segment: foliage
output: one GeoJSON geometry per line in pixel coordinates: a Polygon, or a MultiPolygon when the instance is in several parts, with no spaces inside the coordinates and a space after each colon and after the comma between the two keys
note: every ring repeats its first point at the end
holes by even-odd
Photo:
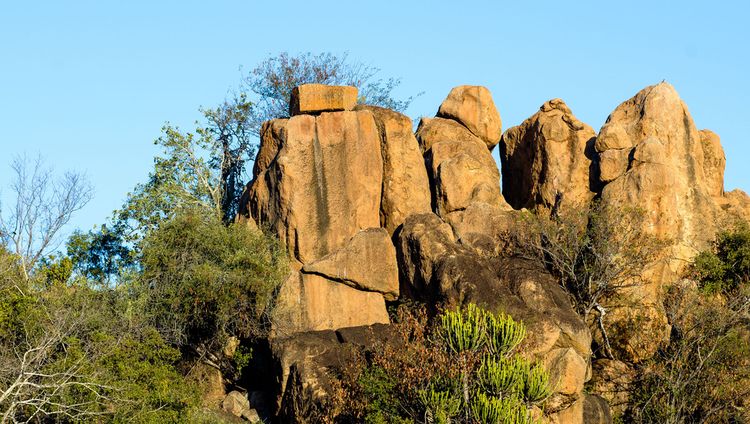
{"type": "Polygon", "coordinates": [[[566,289],[580,315],[588,322],[591,314],[595,312],[598,325],[604,340],[603,347],[605,356],[613,358],[604,318],[608,310],[625,302],[637,302],[637,299],[628,299],[627,294],[631,288],[645,284],[645,275],[649,267],[662,258],[669,241],[655,236],[644,229],[645,212],[641,209],[625,206],[608,206],[595,201],[588,209],[564,208],[549,214],[543,211],[525,214],[511,233],[514,247],[513,254],[535,261],[559,278],[561,286],[566,289]]]}
{"type": "Polygon", "coordinates": [[[750,329],[746,326],[750,315],[750,294],[746,287],[730,298],[722,298],[699,291],[688,285],[678,285],[671,289],[665,304],[673,329],[669,345],[660,351],[648,362],[640,367],[640,377],[632,386],[631,405],[625,420],[636,423],[663,423],[750,422],[750,404],[746,401],[750,395],[750,329]]]}
{"type": "MultiPolygon", "coordinates": [[[[156,331],[124,317],[128,302],[116,290],[93,290],[82,280],[70,280],[71,264],[64,259],[49,262],[50,269],[41,269],[34,281],[26,281],[19,269],[7,268],[0,281],[0,410],[3,421],[53,420],[57,421],[100,422],[104,419],[115,422],[159,422],[183,420],[187,412],[197,401],[192,387],[183,381],[175,366],[180,357],[179,351],[167,345],[156,331]]],[[[14,264],[14,258],[3,252],[0,262],[5,266],[14,264]]]]}
{"type": "Polygon", "coordinates": [[[609,206],[596,202],[588,209],[567,208],[549,215],[542,212],[526,215],[513,236],[518,252],[523,256],[539,262],[560,279],[562,285],[571,295],[580,313],[586,317],[609,299],[619,294],[626,288],[643,284],[643,270],[657,259],[668,242],[646,232],[641,224],[645,216],[644,210],[622,206],[609,206]]]}
{"type": "Polygon", "coordinates": [[[312,83],[356,86],[359,90],[359,103],[380,106],[403,112],[412,101],[413,97],[400,100],[394,98],[392,93],[400,84],[400,80],[395,78],[376,79],[379,69],[360,62],[350,60],[347,54],[337,56],[331,53],[322,53],[315,55],[308,53],[293,55],[283,52],[263,61],[248,74],[242,86],[255,94],[250,121],[250,126],[257,135],[262,123],[272,119],[289,117],[289,106],[292,89],[301,84],[312,83]]]}
{"type": "Polygon", "coordinates": [[[712,249],[701,252],[695,259],[692,269],[694,277],[699,281],[702,289],[709,293],[721,293],[728,294],[736,290],[743,284],[750,282],[750,225],[744,223],[729,231],[723,231],[718,234],[712,249]]]}
{"type": "Polygon", "coordinates": [[[145,239],[142,254],[142,290],[148,292],[147,314],[153,323],[168,340],[179,345],[223,343],[224,338],[231,336],[243,338],[264,335],[267,315],[271,309],[274,292],[287,273],[286,257],[275,240],[242,224],[225,225],[216,218],[203,216],[199,213],[187,212],[167,221],[145,239]]]}
{"type": "Polygon", "coordinates": [[[361,419],[367,422],[388,422],[402,420],[442,423],[495,422],[523,423],[532,422],[527,406],[543,402],[550,393],[549,376],[541,366],[532,364],[514,353],[524,334],[524,326],[507,315],[492,313],[472,304],[463,309],[449,310],[429,321],[423,310],[410,311],[401,307],[394,325],[398,335],[395,341],[385,343],[363,358],[368,366],[353,364],[344,370],[342,394],[345,405],[339,409],[350,413],[353,420],[361,419]],[[493,334],[497,340],[510,340],[503,349],[490,348],[489,334],[493,334]],[[487,332],[490,326],[494,328],[493,333],[487,332]]]}
{"type": "Polygon", "coordinates": [[[128,271],[136,269],[136,254],[125,244],[121,227],[110,228],[106,225],[101,225],[99,229],[86,232],[76,231],[70,236],[66,244],[67,256],[71,261],[75,272],[85,278],[103,285],[109,285],[119,276],[128,271]]]}

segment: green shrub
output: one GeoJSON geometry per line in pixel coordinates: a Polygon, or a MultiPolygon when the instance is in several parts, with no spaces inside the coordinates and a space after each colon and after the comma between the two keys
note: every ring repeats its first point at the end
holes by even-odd
{"type": "Polygon", "coordinates": [[[147,311],[154,324],[167,339],[179,345],[217,342],[221,344],[227,336],[244,338],[262,335],[268,323],[267,317],[273,305],[274,292],[288,272],[286,257],[275,240],[258,231],[239,224],[225,226],[218,218],[190,212],[179,215],[163,224],[145,239],[141,261],[143,269],[141,290],[148,293],[147,311]]]}
{"type": "MultiPolygon", "coordinates": [[[[166,343],[156,330],[137,321],[126,318],[127,302],[122,293],[111,289],[91,289],[85,280],[68,281],[70,273],[65,261],[48,261],[41,264],[34,281],[25,281],[21,275],[11,272],[0,274],[0,361],[3,365],[0,369],[0,415],[7,415],[7,419],[23,422],[132,422],[141,423],[186,422],[188,413],[198,404],[195,389],[185,381],[176,368],[181,352],[166,343]]],[[[6,265],[5,259],[0,251],[0,264],[6,265]]]]}
{"type": "Polygon", "coordinates": [[[740,285],[750,280],[750,226],[746,224],[741,224],[731,230],[719,233],[712,248],[697,255],[692,266],[694,275],[700,283],[702,289],[709,293],[729,293],[737,290],[740,285]]]}

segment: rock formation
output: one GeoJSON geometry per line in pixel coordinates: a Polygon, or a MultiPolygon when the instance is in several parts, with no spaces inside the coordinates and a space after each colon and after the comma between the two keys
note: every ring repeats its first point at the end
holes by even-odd
{"type": "Polygon", "coordinates": [[[574,310],[568,296],[552,276],[531,261],[500,254],[520,208],[546,213],[558,207],[586,208],[596,199],[607,205],[629,205],[647,211],[641,224],[649,233],[672,238],[663,260],[648,269],[647,285],[630,290],[635,303],[608,311],[612,343],[619,360],[601,359],[595,363],[592,384],[608,401],[623,402],[621,385],[626,385],[630,364],[647,359],[669,334],[669,325],[660,306],[662,288],[672,282],[678,271],[676,264],[692,257],[713,235],[724,216],[750,217],[750,198],[742,192],[723,193],[724,156],[717,134],[696,128],[686,108],[671,85],[661,84],[646,88],[617,108],[599,133],[577,119],[561,99],[548,100],[532,117],[501,135],[501,119],[490,93],[485,87],[465,86],[453,88],[433,118],[422,118],[414,135],[409,117],[380,107],[356,105],[356,88],[306,85],[293,90],[290,119],[277,119],[263,124],[252,180],[243,194],[241,218],[272,230],[284,244],[291,259],[290,275],[279,291],[270,348],[278,384],[276,414],[293,422],[303,408],[323,407],[330,390],[328,368],[347,360],[347,344],[366,346],[388,338],[387,300],[410,299],[430,304],[459,305],[474,303],[489,309],[508,313],[528,326],[523,353],[547,365],[556,384],[555,392],[546,404],[545,419],[552,423],[612,422],[609,407],[602,397],[584,393],[583,385],[592,378],[592,332],[574,310]],[[501,143],[503,193],[500,187],[500,173],[490,151],[501,143]]]}

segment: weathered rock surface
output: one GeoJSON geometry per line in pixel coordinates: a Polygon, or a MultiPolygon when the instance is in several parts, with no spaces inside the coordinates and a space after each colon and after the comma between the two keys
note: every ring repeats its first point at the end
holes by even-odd
{"type": "Polygon", "coordinates": [[[622,414],[625,410],[630,397],[630,393],[636,374],[633,368],[627,364],[621,361],[603,358],[592,361],[592,378],[589,384],[592,391],[600,396],[607,401],[612,411],[622,414]]]}
{"type": "Polygon", "coordinates": [[[494,120],[496,110],[488,91],[482,87],[472,87],[464,86],[453,89],[439,110],[437,118],[422,118],[416,135],[424,155],[432,188],[432,208],[442,217],[447,219],[450,213],[463,210],[473,203],[483,203],[503,207],[505,203],[500,192],[500,174],[488,148],[494,147],[500,136],[499,113],[494,120]],[[480,131],[480,127],[494,129],[480,131]],[[471,125],[466,123],[477,121],[471,125]],[[490,139],[496,140],[489,144],[490,139]]]}
{"type": "Polygon", "coordinates": [[[388,341],[391,337],[389,325],[373,325],[360,327],[346,328],[335,331],[328,330],[303,333],[291,337],[275,339],[272,348],[272,355],[278,368],[279,384],[277,414],[282,422],[300,422],[314,414],[315,410],[323,410],[329,404],[334,385],[332,372],[348,362],[356,359],[354,347],[371,347],[378,343],[388,341]]]}
{"type": "Polygon", "coordinates": [[[237,417],[242,417],[250,414],[250,404],[246,395],[238,391],[232,391],[222,400],[222,409],[227,412],[237,417]]]}
{"type": "Polygon", "coordinates": [[[381,228],[374,228],[360,231],[344,247],[318,260],[303,266],[302,272],[312,274],[317,274],[334,281],[340,282],[359,290],[377,292],[383,294],[387,300],[395,300],[399,294],[398,271],[396,261],[395,249],[386,230],[381,228]]]}
{"type": "Polygon", "coordinates": [[[547,362],[558,382],[552,412],[565,410],[582,399],[583,383],[589,378],[588,365],[591,352],[591,336],[587,326],[573,310],[566,295],[551,276],[527,260],[484,255],[471,247],[458,242],[450,225],[433,213],[409,216],[398,235],[397,253],[401,278],[401,296],[432,303],[437,302],[449,305],[463,305],[474,303],[488,309],[507,313],[528,325],[527,337],[522,346],[523,353],[547,362]]]}
{"type": "Polygon", "coordinates": [[[390,337],[385,301],[400,298],[457,306],[472,303],[509,314],[526,324],[528,331],[521,352],[549,367],[556,389],[541,413],[551,423],[611,423],[612,417],[607,400],[618,406],[627,400],[620,385],[630,384],[633,364],[647,360],[669,336],[670,326],[661,304],[664,288],[679,276],[679,266],[710,240],[721,223],[750,218],[750,198],[743,191],[723,192],[724,154],[717,134],[696,128],[684,104],[670,85],[661,84],[644,89],[613,112],[598,135],[575,117],[561,99],[547,101],[536,114],[501,136],[501,119],[487,88],[465,85],[452,90],[434,118],[423,118],[414,136],[409,117],[382,108],[356,105],[356,89],[302,85],[293,96],[292,117],[264,123],[253,179],[243,195],[241,217],[277,233],[291,257],[291,274],[279,291],[270,346],[280,387],[272,397],[278,400],[275,416],[287,423],[326,405],[332,389],[330,369],[352,359],[351,346],[372,346],[390,337]],[[585,208],[597,196],[605,206],[634,207],[647,212],[639,225],[654,235],[673,239],[663,257],[644,272],[648,284],[629,288],[622,303],[606,307],[607,337],[618,360],[598,359],[591,367],[592,345],[602,353],[604,338],[595,321],[584,323],[556,279],[531,261],[502,255],[521,208],[552,210],[556,205],[585,208]],[[504,195],[500,191],[500,173],[490,152],[500,139],[504,195]],[[583,385],[592,377],[589,388],[603,397],[584,393],[583,385]]]}
{"type": "Polygon", "coordinates": [[[550,210],[555,206],[570,205],[576,207],[586,206],[595,195],[597,182],[596,175],[592,175],[596,153],[594,149],[595,133],[593,129],[576,118],[566,104],[560,99],[553,99],[541,106],[539,111],[520,125],[509,129],[502,135],[500,155],[503,172],[503,197],[515,209],[540,207],[550,210]]]}
{"type": "Polygon", "coordinates": [[[265,169],[261,167],[245,197],[245,208],[241,212],[248,214],[259,224],[268,225],[278,234],[293,259],[303,264],[316,260],[343,246],[355,233],[363,229],[380,226],[380,203],[383,169],[378,132],[372,114],[366,111],[324,113],[319,116],[301,115],[290,118],[281,132],[285,137],[272,143],[278,145],[274,159],[265,169]]]}
{"type": "Polygon", "coordinates": [[[323,112],[340,111],[345,111],[352,110],[357,103],[358,91],[356,87],[346,86],[332,86],[320,84],[304,84],[294,88],[291,94],[290,107],[290,116],[302,114],[311,114],[323,112]]]}
{"type": "Polygon", "coordinates": [[[452,89],[448,96],[441,105],[438,112],[437,116],[455,120],[460,123],[484,142],[487,148],[491,150],[498,142],[502,133],[502,124],[501,119],[490,92],[486,87],[478,86],[460,86],[452,89]]]}
{"type": "Polygon", "coordinates": [[[281,337],[304,331],[332,329],[378,323],[389,323],[384,297],[380,293],[355,289],[346,284],[328,279],[322,276],[294,271],[281,286],[274,312],[274,336],[281,337]]]}
{"type": "Polygon", "coordinates": [[[380,210],[381,220],[381,226],[392,234],[410,214],[431,212],[431,200],[429,183],[427,173],[419,146],[412,129],[412,121],[407,116],[381,107],[360,105],[355,110],[366,110],[372,113],[379,132],[383,165],[382,198],[380,210]]]}
{"type": "Polygon", "coordinates": [[[698,131],[686,107],[673,87],[665,82],[646,88],[616,108],[602,128],[596,140],[596,150],[603,155],[617,155],[619,164],[603,174],[608,181],[602,192],[602,203],[612,205],[628,205],[642,208],[647,211],[643,225],[650,233],[675,240],[671,254],[677,259],[690,259],[713,235],[711,228],[716,223],[716,207],[711,195],[720,195],[715,178],[706,179],[705,174],[716,175],[719,167],[723,168],[722,153],[717,141],[707,133],[698,131]],[[704,152],[708,152],[710,156],[708,164],[704,152]]]}
{"type": "Polygon", "coordinates": [[[615,356],[626,361],[639,362],[652,356],[669,337],[669,325],[661,304],[662,290],[677,279],[683,266],[689,262],[699,250],[706,248],[725,218],[727,211],[735,211],[736,215],[742,215],[742,208],[732,204],[723,193],[723,173],[725,158],[718,137],[710,131],[697,129],[686,107],[673,87],[665,82],[645,88],[616,108],[600,131],[595,144],[596,150],[601,156],[601,181],[604,185],[601,194],[601,202],[606,206],[639,208],[645,212],[639,224],[646,232],[670,241],[663,257],[669,262],[669,269],[649,276],[642,287],[633,289],[630,298],[633,305],[612,310],[607,316],[614,340],[615,356]]]}
{"type": "Polygon", "coordinates": [[[583,423],[588,424],[613,424],[613,417],[608,404],[606,400],[598,395],[586,394],[583,401],[583,423]]]}

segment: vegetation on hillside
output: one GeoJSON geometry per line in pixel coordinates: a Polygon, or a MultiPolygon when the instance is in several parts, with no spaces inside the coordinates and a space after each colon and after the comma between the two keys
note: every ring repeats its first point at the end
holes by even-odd
{"type": "Polygon", "coordinates": [[[750,294],[750,230],[744,223],[731,230],[720,232],[712,248],[702,252],[696,257],[690,271],[693,281],[687,280],[670,288],[665,304],[672,330],[670,343],[648,362],[639,367],[639,377],[633,385],[631,405],[625,418],[630,422],[643,423],[711,423],[715,422],[738,423],[750,421],[750,404],[747,400],[750,394],[750,294]]]}
{"type": "Polygon", "coordinates": [[[331,409],[340,412],[337,421],[375,423],[425,422],[442,423],[530,423],[537,422],[531,410],[533,406],[542,404],[552,391],[552,384],[544,367],[519,356],[518,347],[525,336],[525,325],[502,313],[495,314],[470,303],[466,308],[445,311],[429,321],[423,309],[411,310],[405,307],[400,309],[394,331],[396,335],[390,342],[377,347],[368,357],[350,365],[343,373],[341,392],[341,404],[331,409]]]}

